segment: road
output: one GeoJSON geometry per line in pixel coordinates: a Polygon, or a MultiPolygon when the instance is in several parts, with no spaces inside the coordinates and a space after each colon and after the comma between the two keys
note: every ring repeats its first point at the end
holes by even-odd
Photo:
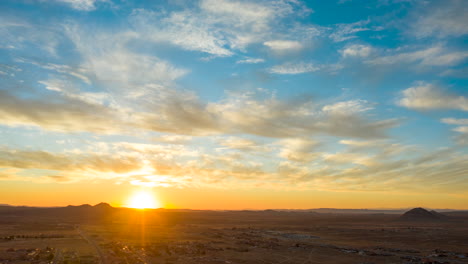
{"type": "Polygon", "coordinates": [[[101,249],[94,240],[89,237],[83,230],[82,231],[78,225],[76,228],[77,231],[83,239],[85,239],[88,243],[94,247],[99,257],[99,263],[102,264],[108,264],[106,263],[104,255],[101,249]]]}

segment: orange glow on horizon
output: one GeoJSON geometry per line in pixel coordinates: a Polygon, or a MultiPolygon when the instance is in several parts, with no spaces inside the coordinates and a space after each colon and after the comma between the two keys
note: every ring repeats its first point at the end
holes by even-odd
{"type": "Polygon", "coordinates": [[[129,207],[133,196],[140,192],[148,192],[155,202],[154,207],[170,209],[222,210],[267,209],[291,209],[336,208],[348,209],[357,208],[377,209],[388,208],[405,208],[422,207],[436,209],[445,208],[463,210],[467,210],[468,195],[464,193],[411,193],[403,191],[395,192],[344,192],[309,190],[280,190],[236,188],[229,189],[213,188],[164,188],[160,187],[150,188],[138,187],[121,184],[115,184],[111,181],[90,184],[86,183],[67,184],[53,183],[41,183],[41,188],[37,188],[37,183],[31,182],[14,181],[0,183],[0,204],[7,204],[17,206],[25,205],[30,206],[48,207],[86,204],[95,205],[101,202],[106,202],[115,207],[129,207]]]}

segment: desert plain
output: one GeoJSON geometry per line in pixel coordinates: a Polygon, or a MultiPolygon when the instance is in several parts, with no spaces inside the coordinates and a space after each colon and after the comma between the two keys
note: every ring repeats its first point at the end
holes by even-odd
{"type": "Polygon", "coordinates": [[[209,264],[234,263],[414,263],[468,263],[468,213],[460,211],[437,213],[420,208],[404,213],[397,210],[346,210],[328,209],[306,210],[221,211],[113,208],[104,202],[95,206],[87,205],[50,208],[0,206],[0,263],[97,263],[105,264],[124,263],[164,263],[168,264],[197,263],[209,264]]]}

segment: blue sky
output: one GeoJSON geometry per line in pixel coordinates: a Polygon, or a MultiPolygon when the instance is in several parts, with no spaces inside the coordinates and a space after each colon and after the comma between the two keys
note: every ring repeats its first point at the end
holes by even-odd
{"type": "Polygon", "coordinates": [[[67,0],[32,1],[4,0],[0,5],[0,179],[5,183],[24,182],[40,188],[43,183],[71,184],[110,181],[116,184],[157,188],[222,188],[317,191],[402,192],[428,195],[435,192],[468,199],[466,192],[468,172],[468,91],[467,87],[468,65],[468,5],[465,1],[359,0],[313,1],[285,0],[263,1],[234,0],[166,1],[67,0]]]}

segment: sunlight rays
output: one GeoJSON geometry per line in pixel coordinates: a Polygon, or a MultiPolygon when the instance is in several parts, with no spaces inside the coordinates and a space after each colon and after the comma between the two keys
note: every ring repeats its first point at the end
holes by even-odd
{"type": "Polygon", "coordinates": [[[155,197],[153,193],[148,191],[140,190],[132,195],[129,199],[127,205],[127,207],[138,209],[152,209],[159,208],[160,204],[155,197]]]}

